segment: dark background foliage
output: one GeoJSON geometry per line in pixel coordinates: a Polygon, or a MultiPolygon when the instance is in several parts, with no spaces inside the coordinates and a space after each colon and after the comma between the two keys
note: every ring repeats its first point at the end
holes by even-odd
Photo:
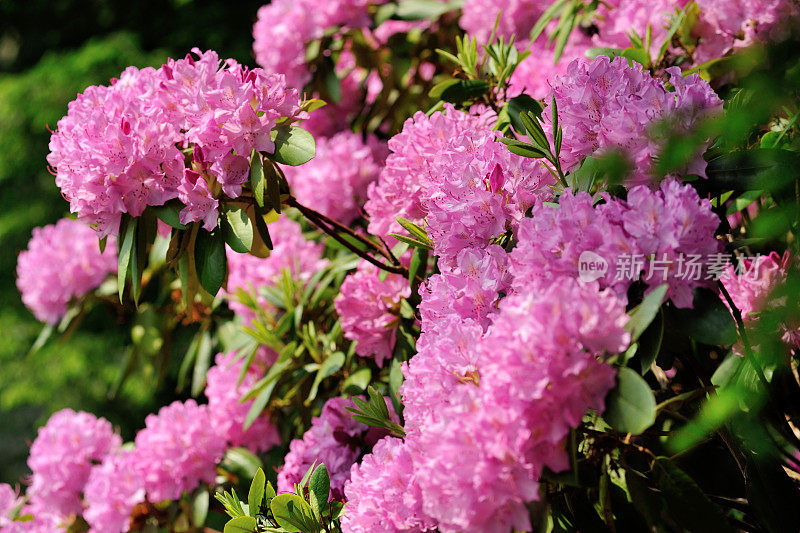
{"type": "Polygon", "coordinates": [[[154,380],[154,370],[145,366],[127,381],[120,392],[111,399],[109,389],[119,372],[129,332],[103,308],[96,308],[85,318],[79,331],[61,343],[54,342],[35,354],[28,353],[42,327],[22,304],[15,283],[15,269],[18,252],[24,249],[34,227],[49,224],[70,213],[47,169],[49,131],[66,112],[68,102],[89,85],[104,84],[128,66],[160,65],[167,57],[181,57],[196,45],[253,66],[251,29],[262,0],[215,1],[211,0],[144,0],[135,2],[110,0],[0,0],[0,210],[0,331],[3,337],[0,341],[0,482],[16,483],[26,474],[25,457],[37,428],[54,411],[66,407],[91,411],[112,421],[128,440],[143,423],[145,415],[176,397],[174,379],[154,380]]]}

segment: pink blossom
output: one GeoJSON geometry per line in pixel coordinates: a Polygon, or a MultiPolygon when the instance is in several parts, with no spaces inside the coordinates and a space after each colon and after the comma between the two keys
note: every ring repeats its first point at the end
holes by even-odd
{"type": "Polygon", "coordinates": [[[373,357],[380,368],[384,361],[391,358],[400,317],[399,307],[402,298],[408,298],[411,293],[408,280],[400,275],[389,273],[384,281],[380,280],[378,268],[363,260],[359,264],[356,272],[346,277],[341,286],[340,293],[334,301],[337,312],[341,318],[342,329],[345,337],[356,342],[356,353],[363,357],[373,357]]]}
{"type": "Polygon", "coordinates": [[[393,233],[406,233],[395,219],[401,216],[424,226],[423,220],[430,215],[428,222],[436,253],[451,263],[458,250],[466,246],[485,246],[493,236],[505,231],[507,223],[513,223],[539,198],[550,199],[548,186],[554,179],[534,160],[511,154],[504,145],[495,140],[500,133],[491,129],[492,114],[471,115],[446,106],[444,113],[438,111],[429,117],[419,112],[406,121],[401,132],[389,141],[390,154],[376,184],[370,186],[365,208],[370,217],[369,231],[384,238],[393,233]],[[489,180],[498,165],[503,174],[503,187],[492,193],[489,180]]]}
{"type": "Polygon", "coordinates": [[[350,475],[350,469],[359,456],[361,450],[385,435],[385,431],[380,431],[355,421],[345,407],[354,407],[352,400],[338,397],[330,400],[323,406],[320,416],[312,419],[311,427],[307,430],[302,439],[295,439],[290,444],[290,450],[278,474],[277,489],[279,493],[294,492],[294,484],[299,483],[306,471],[314,464],[325,464],[330,476],[332,499],[341,499],[344,492],[344,486],[350,475]]]}
{"type": "MultiPolygon", "coordinates": [[[[637,63],[630,67],[626,58],[619,57],[612,59],[602,55],[592,60],[576,60],[569,64],[566,75],[555,77],[552,90],[558,105],[559,121],[563,129],[563,144],[560,157],[564,171],[574,170],[586,156],[610,150],[621,150],[630,160],[636,171],[628,180],[628,185],[647,184],[652,181],[651,172],[654,157],[658,155],[659,145],[651,133],[652,126],[659,121],[676,117],[681,128],[688,128],[704,117],[721,111],[721,100],[714,95],[707,83],[694,74],[683,80],[677,69],[668,72],[677,89],[674,93],[668,92],[663,82],[653,78],[637,63]]],[[[699,154],[688,170],[705,177],[705,163],[699,154]]],[[[551,137],[550,111],[544,110],[544,130],[551,137]]]]}
{"type": "Polygon", "coordinates": [[[145,500],[144,482],[141,474],[132,463],[133,454],[129,451],[118,451],[107,456],[101,463],[92,468],[84,490],[85,509],[83,516],[90,526],[93,533],[123,533],[129,530],[130,517],[134,507],[145,500]]]}
{"type": "Polygon", "coordinates": [[[4,483],[0,485],[0,527],[8,526],[11,522],[11,514],[16,508],[22,504],[22,500],[16,491],[9,485],[4,483]]]}
{"type": "Polygon", "coordinates": [[[359,134],[343,131],[328,139],[318,139],[316,147],[316,156],[306,164],[294,167],[286,167],[284,171],[293,193],[299,202],[340,222],[348,224],[357,218],[366,199],[368,186],[377,179],[385,157],[385,147],[377,138],[370,136],[365,143],[359,134]]]}
{"type": "Polygon", "coordinates": [[[244,429],[245,420],[253,403],[253,399],[240,403],[241,397],[249,391],[263,374],[256,364],[248,368],[243,380],[239,382],[244,360],[237,357],[235,352],[217,354],[214,366],[208,370],[205,394],[209,400],[208,404],[211,420],[211,430],[226,439],[229,447],[244,446],[256,453],[262,452],[281,442],[277,429],[266,415],[259,416],[248,429],[244,429]]]}
{"type": "Polygon", "coordinates": [[[192,491],[200,482],[213,483],[215,478],[215,466],[222,459],[226,446],[226,436],[213,431],[211,414],[207,405],[199,405],[192,399],[182,403],[178,401],[164,407],[156,414],[149,414],[145,420],[146,427],[137,434],[135,440],[136,447],[130,459],[138,475],[143,479],[148,498],[152,502],[179,499],[183,491],[192,491]]]}
{"type": "Polygon", "coordinates": [[[338,0],[321,4],[306,0],[276,0],[261,7],[258,12],[256,22],[253,28],[254,50],[257,63],[267,71],[285,74],[289,86],[299,90],[311,79],[311,75],[305,63],[306,45],[310,42],[321,37],[327,28],[335,26],[345,26],[355,28],[368,26],[370,22],[368,7],[370,3],[382,3],[381,1],[371,2],[367,0],[338,0]]]}
{"type": "Polygon", "coordinates": [[[115,233],[122,213],[139,216],[147,206],[159,205],[178,196],[187,206],[182,220],[203,220],[206,229],[212,228],[218,193],[210,184],[218,180],[227,195],[240,195],[244,172],[241,157],[249,157],[252,150],[270,152],[275,148],[269,134],[280,117],[300,117],[298,92],[287,87],[283,76],[245,68],[231,59],[222,63],[215,52],[195,49],[183,59],[169,60],[158,69],[130,67],[108,86],[91,86],[72,102],[51,138],[48,161],[56,170],[56,183],[78,217],[94,226],[101,237],[115,233]],[[192,148],[195,155],[188,170],[181,149],[192,148]]]}
{"type": "Polygon", "coordinates": [[[108,454],[114,452],[121,444],[121,440],[108,421],[85,412],[76,412],[70,409],[64,409],[51,416],[46,425],[40,428],[30,450],[28,465],[32,472],[30,486],[27,493],[31,505],[62,517],[80,513],[82,509],[81,494],[88,479],[93,463],[102,461],[108,454]]]}
{"type": "Polygon", "coordinates": [[[40,321],[55,324],[65,315],[70,304],[100,285],[110,273],[115,272],[117,267],[116,241],[112,236],[107,243],[105,251],[101,254],[96,233],[83,223],[68,219],[61,219],[56,224],[34,229],[27,248],[19,254],[17,266],[17,286],[26,305],[40,321]]]}
{"type": "Polygon", "coordinates": [[[344,533],[392,533],[400,531],[414,533],[435,530],[435,523],[423,513],[421,507],[422,495],[419,487],[415,482],[415,474],[411,454],[406,443],[396,438],[386,437],[377,443],[370,454],[366,455],[360,463],[352,466],[350,478],[345,485],[345,493],[348,501],[347,510],[342,519],[342,529],[344,533]]]}

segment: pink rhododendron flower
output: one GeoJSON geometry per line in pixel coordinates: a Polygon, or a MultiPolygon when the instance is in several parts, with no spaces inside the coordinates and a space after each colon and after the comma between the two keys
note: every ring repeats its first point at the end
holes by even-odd
{"type": "Polygon", "coordinates": [[[215,226],[216,200],[209,187],[212,180],[219,181],[227,195],[239,195],[243,179],[242,160],[234,157],[249,157],[252,150],[270,152],[275,149],[270,133],[279,118],[298,116],[299,99],[296,90],[288,89],[282,75],[267,73],[260,69],[249,70],[230,59],[222,63],[215,52],[195,49],[183,59],[169,61],[158,69],[130,67],[108,86],[91,86],[69,105],[68,114],[58,122],[58,129],[51,137],[48,161],[56,170],[56,183],[79,218],[95,226],[100,236],[115,234],[122,213],[139,216],[148,205],[161,205],[168,200],[178,197],[187,206],[180,218],[185,221],[203,220],[206,230],[215,226]],[[193,147],[192,168],[187,169],[182,148],[193,147]]]}
{"type": "Polygon", "coordinates": [[[349,224],[360,215],[361,207],[366,200],[368,186],[377,179],[385,158],[385,146],[373,136],[368,137],[366,144],[360,135],[347,131],[343,131],[328,139],[322,138],[317,140],[315,157],[304,165],[283,168],[293,193],[299,202],[345,224],[349,224]]]}
{"type": "Polygon", "coordinates": [[[22,502],[22,500],[14,489],[9,485],[4,483],[0,485],[0,528],[7,526],[11,523],[11,514],[22,502]]]}
{"type": "Polygon", "coordinates": [[[347,510],[341,521],[342,530],[347,533],[408,532],[413,533],[435,530],[434,521],[425,516],[421,508],[422,497],[419,486],[415,482],[415,474],[411,456],[404,441],[391,437],[386,437],[377,443],[370,454],[365,456],[360,464],[353,464],[350,479],[345,485],[345,493],[348,501],[347,510]]]}
{"type": "Polygon", "coordinates": [[[19,254],[17,266],[17,286],[26,305],[40,321],[55,324],[65,315],[69,304],[99,286],[117,268],[116,241],[113,237],[107,243],[105,251],[101,254],[96,233],[79,221],[63,219],[54,224],[34,229],[28,248],[19,254]]]}
{"type": "MultiPolygon", "coordinates": [[[[669,92],[662,81],[653,78],[637,63],[630,67],[626,58],[619,57],[612,59],[601,55],[592,61],[576,60],[569,64],[566,74],[553,80],[553,92],[558,105],[559,122],[563,129],[563,142],[560,157],[564,171],[574,170],[586,156],[610,150],[621,150],[630,160],[635,170],[627,185],[647,184],[652,181],[650,170],[654,159],[658,154],[659,146],[651,133],[651,127],[659,121],[675,118],[678,126],[687,129],[704,117],[721,111],[721,103],[705,81],[695,74],[683,79],[678,68],[668,69],[675,92],[669,92]]],[[[687,171],[705,177],[705,164],[700,153],[687,171]]],[[[543,113],[545,133],[552,138],[549,109],[543,113]]]]}
{"type": "Polygon", "coordinates": [[[101,461],[121,445],[121,440],[108,421],[85,412],[76,412],[70,409],[64,409],[52,415],[46,424],[39,429],[37,437],[31,446],[28,465],[31,470],[30,485],[27,494],[32,506],[62,517],[80,513],[82,509],[81,496],[90,473],[93,464],[101,461]]]}
{"type": "Polygon", "coordinates": [[[429,216],[430,234],[434,242],[435,253],[450,263],[461,248],[485,246],[493,236],[504,232],[507,224],[517,220],[538,198],[549,199],[552,191],[546,186],[554,183],[553,177],[535,160],[514,155],[496,139],[500,133],[491,129],[492,114],[472,115],[454,109],[448,105],[443,112],[435,112],[430,117],[418,112],[404,124],[403,130],[389,141],[390,154],[377,183],[370,186],[365,208],[370,217],[369,232],[385,237],[392,233],[406,233],[395,219],[401,216],[424,226],[423,219],[429,216]],[[499,166],[503,176],[503,186],[493,191],[488,180],[499,166]]]}
{"type": "Polygon", "coordinates": [[[402,298],[408,298],[411,293],[408,280],[400,275],[389,273],[384,281],[380,280],[378,268],[362,259],[356,272],[346,277],[341,286],[340,293],[335,300],[335,307],[341,319],[341,324],[345,337],[356,342],[356,353],[363,357],[373,357],[378,366],[382,366],[384,361],[391,358],[400,317],[399,306],[402,298]]]}
{"type": "Polygon", "coordinates": [[[84,490],[85,510],[82,515],[91,528],[92,533],[123,533],[128,531],[132,512],[134,507],[145,500],[144,479],[132,463],[133,454],[129,451],[119,451],[106,456],[102,463],[93,467],[84,490]]]}
{"type": "Polygon", "coordinates": [[[222,459],[226,446],[226,436],[213,431],[211,415],[208,405],[199,405],[192,399],[182,403],[177,401],[160,409],[158,414],[149,414],[145,420],[146,427],[138,432],[135,439],[135,448],[130,459],[138,475],[143,479],[148,499],[152,502],[179,499],[183,491],[192,491],[200,482],[213,483],[215,478],[215,466],[222,459]]]}
{"type": "Polygon", "coordinates": [[[295,439],[290,444],[290,450],[278,474],[277,485],[277,493],[294,492],[294,484],[299,483],[306,472],[313,464],[325,464],[330,476],[331,496],[332,500],[341,500],[344,493],[344,485],[349,478],[351,466],[357,461],[362,449],[386,435],[385,431],[372,428],[354,420],[346,407],[356,407],[350,399],[338,397],[330,400],[323,406],[320,416],[312,419],[311,427],[307,430],[302,439],[295,439]]]}
{"type": "Polygon", "coordinates": [[[235,352],[217,354],[214,366],[207,371],[205,394],[209,398],[208,405],[210,413],[212,431],[226,439],[229,447],[245,446],[255,453],[260,453],[281,442],[277,429],[266,414],[258,417],[248,429],[243,428],[248,413],[253,403],[253,399],[243,402],[239,401],[263,375],[263,369],[256,360],[245,374],[244,378],[239,384],[239,379],[244,362],[243,358],[237,358],[235,352]]]}
{"type": "Polygon", "coordinates": [[[306,45],[313,40],[321,37],[327,28],[335,26],[345,26],[355,28],[368,26],[370,22],[368,11],[368,5],[382,3],[382,1],[356,0],[337,0],[321,4],[306,0],[275,0],[259,8],[253,31],[254,43],[253,47],[257,63],[269,72],[275,72],[285,74],[288,85],[299,90],[312,78],[305,62],[306,45]]]}

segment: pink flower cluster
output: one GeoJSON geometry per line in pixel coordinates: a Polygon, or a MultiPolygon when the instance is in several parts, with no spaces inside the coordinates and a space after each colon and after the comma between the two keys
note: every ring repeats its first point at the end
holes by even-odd
{"type": "MultiPolygon", "coordinates": [[[[239,402],[243,395],[248,392],[263,375],[267,361],[256,361],[246,372],[240,383],[239,378],[245,361],[233,352],[216,354],[215,364],[207,373],[207,382],[205,391],[208,401],[212,429],[218,435],[226,436],[228,447],[244,446],[256,453],[265,451],[275,445],[281,444],[277,429],[266,416],[258,417],[246,431],[244,425],[248,413],[253,403],[253,399],[243,402],[239,402]]],[[[265,355],[257,352],[257,360],[259,355],[265,355]]]]}
{"type": "Polygon", "coordinates": [[[322,138],[317,141],[315,158],[305,164],[294,167],[286,167],[284,171],[293,193],[299,202],[345,224],[348,224],[360,216],[361,207],[366,200],[368,186],[377,179],[386,155],[386,146],[373,136],[369,136],[365,143],[360,135],[349,131],[342,131],[329,138],[322,138]]]}
{"type": "Polygon", "coordinates": [[[131,511],[136,505],[145,501],[145,484],[141,472],[135,465],[136,455],[130,451],[120,450],[107,456],[102,463],[92,468],[89,478],[84,489],[85,510],[83,516],[90,526],[93,533],[123,533],[129,529],[131,511]]]}
{"type": "MultiPolygon", "coordinates": [[[[658,155],[659,145],[652,132],[653,125],[662,120],[677,119],[679,126],[687,130],[702,118],[720,112],[722,103],[706,82],[695,74],[684,79],[676,67],[667,69],[676,92],[669,92],[662,81],[653,78],[638,64],[629,67],[627,59],[619,57],[611,60],[606,56],[599,56],[592,61],[577,60],[570,63],[566,74],[552,81],[553,93],[558,105],[559,122],[563,130],[563,144],[560,157],[564,171],[574,170],[586,156],[610,150],[621,150],[629,159],[635,169],[628,181],[628,185],[645,184],[652,182],[651,171],[654,158],[658,155]]],[[[705,161],[698,155],[685,172],[705,176],[705,161]]],[[[547,109],[544,113],[545,130],[549,136],[551,115],[547,109]]]]}
{"type": "Polygon", "coordinates": [[[114,452],[122,443],[120,437],[116,435],[110,423],[106,420],[85,412],[76,412],[69,409],[65,409],[54,414],[39,431],[37,437],[31,446],[28,465],[32,472],[29,488],[27,494],[32,508],[46,510],[61,517],[78,514],[82,511],[81,495],[94,463],[102,461],[108,454],[114,452]]]}
{"type": "Polygon", "coordinates": [[[511,154],[506,147],[495,141],[500,132],[491,130],[492,114],[474,115],[458,111],[447,105],[445,112],[437,112],[429,117],[420,112],[407,120],[401,132],[389,141],[390,154],[377,183],[370,186],[365,208],[370,217],[369,232],[386,238],[390,233],[406,233],[395,219],[401,216],[421,225],[426,217],[436,253],[447,263],[452,262],[460,249],[473,246],[485,246],[492,237],[505,231],[507,222],[517,220],[539,198],[547,199],[552,195],[548,186],[555,181],[536,161],[511,154]]]}
{"type": "MultiPolygon", "coordinates": [[[[243,360],[236,360],[234,353],[218,354],[215,366],[208,371],[206,393],[208,405],[199,405],[193,400],[174,403],[145,418],[146,427],[138,432],[133,447],[125,448],[109,422],[87,413],[64,410],[53,415],[39,433],[31,448],[28,464],[32,471],[27,503],[21,514],[32,514],[35,520],[10,524],[12,532],[51,532],[61,523],[69,523],[75,515],[82,515],[94,532],[121,533],[128,530],[131,511],[135,505],[147,499],[153,503],[180,498],[184,491],[191,491],[201,483],[214,483],[215,468],[229,447],[244,446],[255,452],[264,451],[279,443],[277,431],[265,414],[258,418],[248,430],[242,427],[253,400],[240,403],[240,398],[256,381],[271,360],[262,351],[239,384],[243,360]]],[[[0,485],[0,527],[6,525],[3,521],[17,501],[13,493],[8,494],[4,485],[0,485]]]]}
{"type": "Polygon", "coordinates": [[[199,405],[192,399],[183,402],[177,401],[160,409],[158,414],[149,414],[145,420],[145,428],[139,431],[135,439],[135,449],[132,453],[131,462],[142,480],[149,500],[155,502],[178,499],[184,491],[193,490],[200,482],[213,483],[215,478],[215,466],[222,459],[225,449],[225,436],[216,434],[212,429],[211,415],[207,405],[199,405]]]}
{"type": "Polygon", "coordinates": [[[578,424],[587,409],[602,411],[604,396],[614,383],[614,370],[596,359],[603,351],[614,353],[624,350],[630,339],[623,326],[627,319],[622,301],[611,292],[563,276],[502,300],[497,317],[484,336],[469,321],[441,324],[442,332],[452,336],[455,328],[466,328],[446,350],[445,335],[433,350],[424,345],[404,370],[407,380],[403,385],[407,439],[376,447],[379,459],[366,458],[355,466],[345,490],[349,503],[343,530],[349,533],[372,531],[379,525],[382,531],[423,531],[435,528],[443,532],[474,531],[505,532],[512,528],[523,530],[530,527],[525,502],[538,498],[538,478],[545,466],[559,472],[569,465],[563,442],[570,429],[578,424]],[[406,485],[407,498],[389,499],[401,479],[406,485]],[[440,383],[443,391],[426,401],[414,401],[418,394],[427,394],[440,383]],[[383,506],[383,517],[377,514],[376,505],[383,506]],[[375,468],[375,460],[381,460],[381,469],[375,468]]]}
{"type": "MultiPolygon", "coordinates": [[[[739,270],[733,265],[729,265],[719,278],[741,315],[746,329],[757,324],[760,318],[755,314],[780,304],[775,301],[772,292],[785,282],[791,258],[788,252],[781,256],[774,252],[765,256],[759,256],[754,259],[743,259],[739,265],[739,270]]],[[[800,324],[784,324],[782,338],[785,343],[794,348],[800,347],[800,324]]],[[[734,352],[743,354],[742,346],[734,346],[734,352]]],[[[727,300],[721,296],[724,303],[728,306],[727,300]]]]}
{"type": "MultiPolygon", "coordinates": [[[[678,12],[689,4],[688,0],[611,0],[600,3],[592,15],[589,26],[573,29],[559,62],[554,62],[554,45],[544,35],[531,44],[529,35],[539,17],[552,2],[541,0],[504,0],[500,2],[484,0],[467,0],[464,4],[460,24],[470,35],[475,36],[483,43],[487,41],[492,31],[497,14],[501,11],[497,34],[507,39],[514,35],[519,50],[531,50],[532,54],[523,61],[511,79],[510,93],[516,95],[523,91],[537,98],[545,97],[549,90],[549,84],[556,76],[563,75],[569,62],[583,56],[591,47],[606,47],[624,49],[631,46],[630,36],[633,31],[644,41],[649,27],[652,33],[651,56],[665,40],[678,12]]],[[[755,42],[778,38],[787,32],[800,15],[800,6],[792,0],[698,0],[694,9],[690,9],[688,17],[696,19],[689,36],[695,44],[690,46],[691,57],[681,65],[686,68],[723,56],[732,49],[746,46],[755,42]]],[[[555,29],[555,23],[551,21],[544,34],[555,29]]]]}
{"type": "Polygon", "coordinates": [[[129,67],[108,86],[92,86],[70,103],[67,115],[58,122],[58,129],[51,137],[48,161],[56,170],[56,183],[78,217],[94,225],[101,237],[115,233],[122,213],[139,216],[148,205],[159,205],[176,197],[186,206],[181,212],[181,222],[203,221],[205,229],[216,227],[219,190],[232,197],[238,196],[248,175],[249,159],[252,150],[271,152],[275,149],[270,134],[279,118],[298,115],[298,92],[287,88],[283,76],[258,69],[251,70],[229,59],[222,64],[216,52],[193,49],[193,53],[180,60],[170,60],[158,69],[129,67]],[[188,168],[183,151],[193,148],[192,162],[188,168]]]}
{"type": "Polygon", "coordinates": [[[274,223],[269,225],[270,234],[273,241],[274,248],[265,260],[248,254],[241,254],[228,250],[228,273],[227,292],[230,296],[229,305],[234,312],[248,321],[253,320],[253,314],[248,307],[237,300],[235,294],[239,288],[255,296],[260,307],[268,309],[270,305],[264,297],[258,294],[258,290],[262,287],[274,285],[279,281],[284,271],[288,271],[296,280],[307,281],[319,270],[326,267],[328,261],[322,258],[324,245],[305,239],[300,224],[283,215],[274,223]]]}
{"type": "Polygon", "coordinates": [[[411,293],[408,280],[402,276],[390,273],[381,282],[378,268],[363,260],[359,264],[356,272],[346,277],[334,302],[337,312],[341,318],[341,325],[345,337],[356,342],[356,353],[363,357],[373,357],[380,368],[386,360],[391,358],[396,336],[396,332],[400,317],[399,308],[401,298],[408,298],[411,293]]]}
{"type": "Polygon", "coordinates": [[[34,229],[27,248],[19,254],[17,266],[17,286],[22,296],[22,301],[40,321],[55,325],[65,315],[69,304],[99,286],[117,268],[116,241],[110,238],[105,251],[101,254],[96,233],[81,222],[69,219],[61,219],[56,224],[34,229]]]}
{"type": "Polygon", "coordinates": [[[594,206],[592,197],[586,193],[573,194],[568,188],[561,197],[557,207],[536,205],[531,216],[520,224],[517,246],[510,255],[511,270],[514,274],[514,289],[524,292],[528,283],[557,276],[578,276],[580,269],[579,262],[584,252],[594,252],[608,263],[608,271],[599,280],[600,286],[612,288],[623,300],[631,283],[640,277],[652,288],[665,283],[670,284],[667,295],[677,307],[692,307],[692,289],[711,284],[708,265],[696,260],[697,276],[684,276],[681,269],[690,268],[691,258],[699,259],[722,252],[721,244],[713,237],[720,220],[712,211],[709,200],[700,198],[693,188],[673,180],[665,180],[659,190],[651,190],[642,185],[629,190],[627,201],[607,197],[605,203],[594,206]],[[656,261],[637,263],[633,258],[653,256],[656,261]]]}
{"type": "Polygon", "coordinates": [[[11,515],[17,507],[21,505],[22,501],[17,492],[9,484],[0,484],[0,529],[11,524],[11,515]]]}
{"type": "Polygon", "coordinates": [[[302,439],[295,439],[290,444],[290,449],[278,474],[277,483],[277,493],[294,492],[294,484],[299,483],[308,469],[315,463],[324,463],[330,475],[331,495],[332,500],[341,500],[345,483],[349,478],[351,465],[355,463],[364,448],[372,444],[385,435],[385,431],[369,427],[354,420],[346,407],[356,407],[350,399],[338,397],[330,400],[323,406],[320,416],[312,419],[311,427],[305,433],[302,439]]]}
{"type": "Polygon", "coordinates": [[[697,35],[699,43],[693,59],[697,62],[703,62],[722,56],[732,49],[746,46],[755,42],[780,38],[782,34],[791,29],[791,25],[800,15],[800,6],[794,0],[696,0],[702,16],[693,29],[697,35]]]}
{"type": "Polygon", "coordinates": [[[306,64],[306,47],[308,43],[321,37],[326,29],[335,26],[343,26],[355,28],[368,26],[370,22],[368,11],[369,5],[382,2],[365,0],[337,0],[321,4],[306,0],[277,0],[264,5],[259,9],[256,22],[253,28],[254,50],[257,63],[269,72],[277,72],[285,75],[288,85],[299,90],[312,78],[306,64]]]}

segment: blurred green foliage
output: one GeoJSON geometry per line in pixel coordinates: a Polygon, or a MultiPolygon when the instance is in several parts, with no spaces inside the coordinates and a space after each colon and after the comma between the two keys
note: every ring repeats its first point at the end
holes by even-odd
{"type": "Polygon", "coordinates": [[[24,474],[28,443],[35,437],[36,429],[53,411],[67,407],[91,411],[119,426],[124,438],[131,438],[148,413],[176,398],[174,380],[162,381],[157,391],[145,371],[128,379],[117,396],[109,400],[108,392],[124,362],[124,347],[129,343],[128,330],[99,306],[82,321],[81,328],[64,343],[52,342],[34,355],[27,355],[42,327],[21,303],[15,283],[17,253],[24,249],[34,227],[50,224],[68,214],[68,209],[47,169],[49,131],[66,112],[68,102],[90,85],[107,83],[127,66],[160,65],[168,56],[181,57],[194,46],[217,49],[221,55],[251,64],[251,26],[261,1],[223,2],[186,0],[123,2],[97,0],[34,1],[0,0],[0,187],[0,245],[5,253],[0,254],[0,353],[0,482],[17,483],[24,474]]]}

